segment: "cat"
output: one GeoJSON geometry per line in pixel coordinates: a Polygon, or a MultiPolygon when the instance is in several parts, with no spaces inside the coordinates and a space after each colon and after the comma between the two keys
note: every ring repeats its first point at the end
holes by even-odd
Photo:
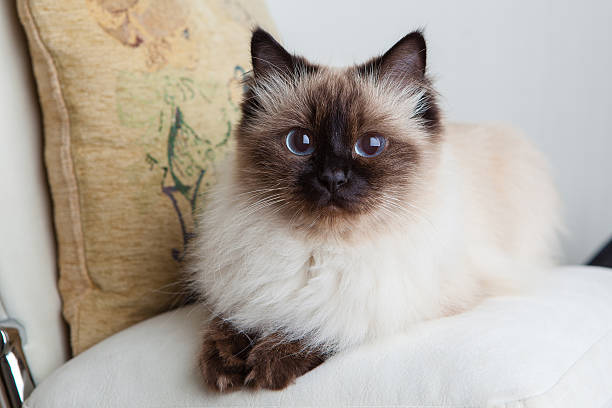
{"type": "Polygon", "coordinates": [[[241,120],[236,130],[236,151],[218,171],[218,185],[211,190],[199,219],[196,238],[190,242],[188,271],[191,283],[212,315],[206,324],[199,364],[207,387],[220,392],[246,387],[282,389],[335,353],[375,339],[402,332],[417,322],[463,312],[488,296],[511,293],[532,281],[555,262],[560,220],[558,198],[543,158],[520,133],[506,126],[453,124],[443,121],[436,94],[426,71],[426,43],[420,31],[407,34],[384,54],[360,65],[340,69],[317,65],[286,51],[268,32],[256,28],[251,39],[252,71],[246,78],[241,120]]]}

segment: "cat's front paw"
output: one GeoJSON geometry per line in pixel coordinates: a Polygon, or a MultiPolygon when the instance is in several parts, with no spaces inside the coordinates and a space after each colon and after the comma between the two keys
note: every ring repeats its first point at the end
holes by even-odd
{"type": "Polygon", "coordinates": [[[245,380],[247,372],[241,369],[236,369],[225,366],[223,360],[214,357],[204,362],[202,360],[200,364],[205,384],[210,389],[217,392],[228,392],[233,391],[241,387],[245,380]]]}
{"type": "Polygon", "coordinates": [[[229,392],[241,387],[244,383],[247,375],[249,372],[249,368],[246,363],[246,357],[251,348],[251,343],[249,337],[241,333],[236,332],[231,326],[220,319],[214,319],[210,324],[205,335],[200,356],[199,366],[205,383],[210,389],[219,392],[229,392]]]}
{"type": "Polygon", "coordinates": [[[245,385],[252,388],[261,388],[275,390],[279,390],[284,388],[294,382],[298,375],[288,362],[276,355],[268,353],[268,351],[260,350],[254,348],[248,358],[247,363],[250,370],[244,381],[245,385]]]}
{"type": "Polygon", "coordinates": [[[246,363],[249,368],[249,372],[245,379],[244,384],[249,387],[254,388],[261,388],[273,390],[281,390],[294,382],[296,378],[304,374],[322,363],[325,359],[322,355],[315,352],[305,352],[302,345],[298,342],[283,343],[279,343],[278,339],[270,337],[256,344],[250,352],[247,359],[246,363]]]}

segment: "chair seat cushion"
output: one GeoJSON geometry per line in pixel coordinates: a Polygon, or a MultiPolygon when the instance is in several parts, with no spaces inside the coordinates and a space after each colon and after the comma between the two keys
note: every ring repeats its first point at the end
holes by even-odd
{"type": "Polygon", "coordinates": [[[118,333],[76,357],[60,368],[35,389],[25,406],[31,408],[54,407],[152,407],[325,406],[493,407],[610,407],[612,398],[612,270],[598,267],[561,267],[534,288],[522,294],[488,299],[469,312],[416,325],[406,333],[336,355],[283,391],[240,391],[223,395],[214,394],[204,389],[197,367],[197,355],[200,342],[201,323],[207,316],[201,307],[191,306],[163,314],[118,333]]]}

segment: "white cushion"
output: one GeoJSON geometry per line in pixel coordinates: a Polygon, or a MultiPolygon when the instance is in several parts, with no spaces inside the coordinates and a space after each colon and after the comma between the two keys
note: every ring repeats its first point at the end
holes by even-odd
{"type": "Polygon", "coordinates": [[[418,324],[409,332],[335,356],[282,391],[241,391],[223,395],[214,394],[204,389],[196,366],[201,322],[205,317],[202,309],[191,306],[156,317],[113,336],[65,364],[40,385],[27,401],[26,407],[131,407],[318,406],[500,407],[603,407],[612,402],[612,270],[592,267],[563,267],[535,289],[521,295],[488,299],[475,309],[464,314],[418,324]]]}

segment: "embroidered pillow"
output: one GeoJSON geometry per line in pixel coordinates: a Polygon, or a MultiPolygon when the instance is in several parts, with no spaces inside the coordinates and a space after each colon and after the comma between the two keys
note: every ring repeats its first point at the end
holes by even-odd
{"type": "Polygon", "coordinates": [[[70,326],[72,349],[77,354],[115,332],[170,308],[176,303],[180,289],[176,284],[185,244],[192,233],[193,214],[202,193],[215,179],[215,163],[231,149],[233,127],[238,117],[242,74],[249,69],[249,39],[251,29],[257,24],[271,28],[263,0],[18,0],[20,17],[27,31],[44,118],[45,157],[52,194],[59,256],[60,287],[64,314],[70,326]]]}

